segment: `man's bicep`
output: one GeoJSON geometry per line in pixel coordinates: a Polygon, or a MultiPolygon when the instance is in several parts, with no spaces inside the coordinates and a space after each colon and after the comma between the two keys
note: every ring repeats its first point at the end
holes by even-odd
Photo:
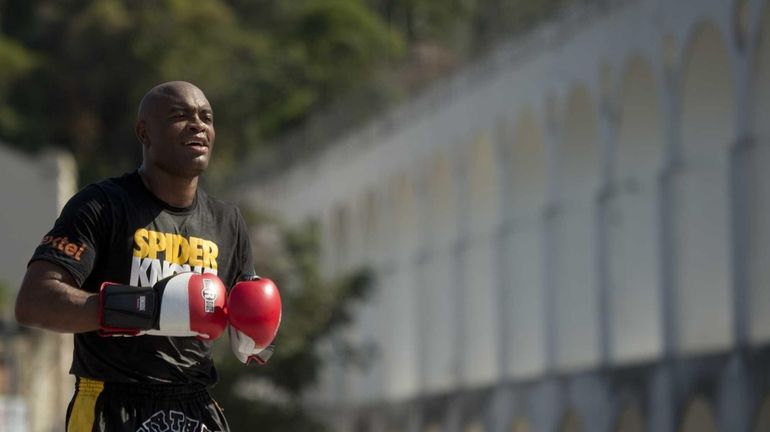
{"type": "Polygon", "coordinates": [[[79,288],[74,277],[63,267],[53,262],[42,260],[33,260],[28,267],[16,300],[15,310],[16,320],[23,325],[62,332],[74,333],[98,329],[98,296],[85,292],[79,288]]]}
{"type": "Polygon", "coordinates": [[[28,267],[17,296],[16,305],[17,315],[20,315],[22,319],[35,314],[35,308],[40,307],[42,302],[49,302],[52,300],[51,296],[57,296],[56,288],[60,283],[77,289],[78,285],[73,276],[62,266],[46,260],[33,260],[28,267]]]}
{"type": "Polygon", "coordinates": [[[78,287],[78,283],[69,271],[63,266],[47,260],[42,259],[38,259],[32,261],[29,265],[26,272],[22,288],[28,283],[34,286],[39,285],[43,282],[50,281],[60,282],[74,287],[78,287]]]}

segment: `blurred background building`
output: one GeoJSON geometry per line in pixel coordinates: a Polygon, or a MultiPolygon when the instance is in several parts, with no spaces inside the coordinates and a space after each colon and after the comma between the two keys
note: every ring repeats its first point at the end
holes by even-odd
{"type": "MultiPolygon", "coordinates": [[[[344,136],[321,151],[259,177],[242,177],[240,199],[268,206],[294,223],[313,219],[322,225],[324,267],[331,276],[362,265],[371,265],[377,276],[376,294],[357,312],[354,327],[340,338],[375,342],[380,349],[371,368],[359,369],[331,363],[309,403],[326,411],[335,431],[510,431],[729,432],[770,430],[770,353],[770,170],[770,37],[770,4],[765,0],[609,0],[581,2],[556,19],[498,48],[409,103],[344,136]]],[[[336,345],[330,342],[323,352],[333,356],[336,345]]]]}
{"type": "Polygon", "coordinates": [[[0,143],[0,171],[3,179],[0,183],[0,199],[3,203],[0,213],[0,295],[0,315],[2,327],[0,337],[0,431],[15,432],[53,432],[63,430],[66,408],[74,390],[74,379],[68,374],[72,356],[72,337],[33,329],[19,328],[15,323],[13,312],[15,293],[21,283],[28,261],[43,235],[49,230],[67,199],[75,192],[77,179],[75,162],[70,154],[58,151],[47,151],[34,158],[20,153],[0,143]]]}

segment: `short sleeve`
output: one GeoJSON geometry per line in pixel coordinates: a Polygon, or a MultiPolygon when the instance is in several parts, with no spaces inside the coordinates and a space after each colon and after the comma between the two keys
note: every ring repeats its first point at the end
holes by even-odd
{"type": "Polygon", "coordinates": [[[108,213],[106,196],[97,186],[91,185],[81,190],[70,199],[64,207],[59,217],[55,222],[53,227],[42,239],[35,251],[30,261],[43,260],[57,264],[65,268],[73,277],[80,287],[92,271],[97,256],[99,245],[103,244],[109,223],[105,218],[108,213]]]}

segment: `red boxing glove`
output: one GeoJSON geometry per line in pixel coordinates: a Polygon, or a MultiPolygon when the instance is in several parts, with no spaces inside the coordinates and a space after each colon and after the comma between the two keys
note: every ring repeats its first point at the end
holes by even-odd
{"type": "Polygon", "coordinates": [[[261,364],[266,363],[274,348],[271,344],[275,338],[281,321],[282,306],[279,291],[275,284],[269,279],[256,276],[250,276],[243,280],[237,282],[230,291],[228,302],[229,330],[231,347],[235,355],[242,363],[247,364],[253,360],[261,364]]]}
{"type": "Polygon", "coordinates": [[[102,335],[129,336],[150,335],[184,337],[192,336],[208,340],[217,339],[223,332],[227,324],[226,305],[227,292],[221,280],[216,275],[184,272],[160,280],[153,287],[137,287],[106,282],[102,286],[100,292],[100,319],[102,335]]]}

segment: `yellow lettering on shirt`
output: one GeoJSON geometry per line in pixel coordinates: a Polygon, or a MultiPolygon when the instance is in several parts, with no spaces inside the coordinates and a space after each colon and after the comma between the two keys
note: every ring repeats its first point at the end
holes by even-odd
{"type": "Polygon", "coordinates": [[[148,230],[143,228],[136,230],[134,236],[134,243],[133,256],[141,258],[146,257],[148,253],[149,246],[147,242],[148,238],[148,230]]]}

